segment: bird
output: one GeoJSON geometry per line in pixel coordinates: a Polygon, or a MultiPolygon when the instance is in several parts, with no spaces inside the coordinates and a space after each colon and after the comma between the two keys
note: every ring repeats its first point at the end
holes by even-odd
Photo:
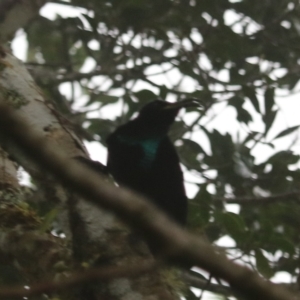
{"type": "Polygon", "coordinates": [[[200,105],[195,99],[188,99],[173,103],[167,102],[160,99],[150,102],[143,106],[139,112],[137,117],[120,126],[112,133],[108,137],[106,141],[108,150],[107,167],[108,171],[119,185],[129,188],[145,196],[174,221],[181,226],[185,226],[187,219],[187,199],[179,157],[173,144],[168,136],[168,132],[170,127],[174,121],[181,108],[200,105]]]}

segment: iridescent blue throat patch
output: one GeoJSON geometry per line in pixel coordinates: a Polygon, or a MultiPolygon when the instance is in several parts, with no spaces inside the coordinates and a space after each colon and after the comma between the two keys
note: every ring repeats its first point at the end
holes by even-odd
{"type": "Polygon", "coordinates": [[[147,169],[151,167],[151,165],[155,159],[159,145],[161,141],[161,138],[152,138],[140,140],[134,140],[133,138],[129,137],[123,137],[119,136],[118,139],[121,141],[126,143],[130,145],[138,145],[142,147],[144,154],[144,155],[139,164],[143,167],[147,169]]]}

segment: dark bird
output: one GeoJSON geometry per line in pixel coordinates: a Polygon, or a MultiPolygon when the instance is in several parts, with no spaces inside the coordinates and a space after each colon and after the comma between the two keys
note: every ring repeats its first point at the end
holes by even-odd
{"type": "Polygon", "coordinates": [[[156,100],[149,103],[142,108],[136,118],[117,128],[107,139],[108,151],[108,159],[107,166],[110,173],[119,184],[132,189],[142,194],[152,200],[154,204],[180,225],[185,225],[187,216],[187,199],[183,182],[183,175],[181,170],[177,153],[167,134],[170,126],[174,121],[180,109],[184,107],[193,106],[200,106],[193,98],[175,103],[171,103],[160,100],[156,100]]]}

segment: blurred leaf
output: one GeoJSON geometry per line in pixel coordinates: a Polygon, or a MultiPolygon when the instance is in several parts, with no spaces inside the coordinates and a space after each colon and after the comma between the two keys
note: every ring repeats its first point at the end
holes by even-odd
{"type": "Polygon", "coordinates": [[[227,212],[222,214],[222,223],[228,232],[235,240],[240,241],[244,241],[245,238],[247,234],[245,224],[241,216],[238,215],[230,212],[227,212]]]}
{"type": "Polygon", "coordinates": [[[285,237],[275,237],[272,239],[272,243],[278,251],[278,249],[279,249],[285,253],[288,253],[289,255],[293,255],[295,251],[295,247],[293,243],[285,237]]]}
{"type": "Polygon", "coordinates": [[[182,139],[185,133],[189,131],[189,127],[184,122],[180,120],[180,121],[175,122],[171,127],[169,131],[169,135],[170,139],[174,142],[178,140],[182,139]]]}
{"type": "Polygon", "coordinates": [[[241,107],[237,110],[238,114],[237,116],[237,120],[246,124],[247,124],[252,121],[252,117],[248,111],[241,107]]]}
{"type": "Polygon", "coordinates": [[[244,178],[251,178],[252,176],[252,172],[251,170],[242,158],[240,154],[238,153],[236,153],[233,158],[234,164],[234,171],[240,176],[244,178]]]}
{"type": "Polygon", "coordinates": [[[164,85],[163,84],[160,88],[159,98],[163,99],[164,100],[166,99],[169,92],[169,89],[164,85]]]}
{"type": "Polygon", "coordinates": [[[244,105],[244,99],[242,97],[236,96],[234,96],[228,99],[228,105],[230,105],[236,108],[238,108],[242,107],[243,103],[244,105]]]}
{"type": "Polygon", "coordinates": [[[213,132],[209,132],[205,127],[201,126],[201,128],[206,134],[209,139],[211,148],[212,154],[211,156],[206,156],[203,161],[210,166],[213,166],[219,168],[219,172],[223,172],[226,173],[230,168],[232,172],[233,160],[233,156],[235,152],[235,148],[231,137],[227,132],[224,136],[218,131],[214,128],[213,132]],[[218,166],[222,166],[221,168],[218,166]]]}
{"type": "Polygon", "coordinates": [[[286,150],[288,151],[280,151],[276,153],[267,159],[266,163],[275,164],[281,164],[287,166],[288,165],[297,163],[299,160],[299,155],[294,154],[292,151],[286,150]]]}
{"type": "Polygon", "coordinates": [[[102,106],[115,103],[119,100],[119,97],[108,95],[99,95],[98,100],[102,105],[102,106]]]}
{"type": "Polygon", "coordinates": [[[199,296],[198,298],[188,287],[184,293],[184,299],[189,300],[199,300],[199,296]]]}
{"type": "Polygon", "coordinates": [[[263,116],[263,120],[265,124],[265,130],[264,134],[267,135],[268,132],[273,124],[274,121],[277,115],[277,110],[273,111],[271,111],[266,115],[263,116]]]}
{"type": "Polygon", "coordinates": [[[259,103],[256,95],[255,88],[253,87],[243,86],[243,91],[245,95],[251,102],[257,112],[260,113],[259,103]]]}
{"type": "Polygon", "coordinates": [[[260,273],[266,277],[269,278],[273,276],[274,272],[270,267],[268,259],[266,258],[260,248],[255,250],[256,266],[257,268],[260,273]]]}
{"type": "Polygon", "coordinates": [[[86,52],[84,47],[82,46],[74,46],[70,49],[70,53],[72,53],[72,55],[70,55],[71,58],[74,63],[73,62],[73,67],[74,71],[80,71],[86,59],[86,52]]]}
{"type": "Polygon", "coordinates": [[[59,212],[59,209],[55,208],[51,210],[43,217],[43,220],[41,226],[40,224],[39,231],[41,232],[45,232],[51,229],[51,227],[55,219],[56,219],[59,212]]]}
{"type": "Polygon", "coordinates": [[[98,34],[97,32],[98,24],[95,19],[96,18],[93,18],[87,14],[83,12],[81,12],[81,16],[87,21],[93,30],[93,32],[98,34]]]}
{"type": "Polygon", "coordinates": [[[88,129],[88,131],[101,137],[101,141],[103,141],[104,143],[105,138],[116,129],[116,122],[112,120],[104,119],[89,119],[90,124],[89,125],[87,129],[88,129]]]}
{"type": "Polygon", "coordinates": [[[244,103],[244,99],[238,96],[234,96],[228,100],[228,105],[234,106],[237,112],[237,117],[238,121],[242,122],[246,124],[248,124],[251,120],[252,122],[252,118],[248,111],[243,108],[242,106],[244,103]]]}
{"type": "Polygon", "coordinates": [[[255,131],[251,131],[247,136],[242,143],[244,145],[248,142],[252,140],[256,140],[255,139],[257,136],[258,135],[262,134],[260,133],[255,131]]]}
{"type": "Polygon", "coordinates": [[[206,184],[204,184],[199,186],[201,187],[193,200],[189,201],[189,215],[188,219],[189,221],[189,225],[192,227],[200,227],[204,226],[208,223],[210,218],[211,202],[211,194],[207,191],[207,187],[206,184]]]}
{"type": "Polygon", "coordinates": [[[187,168],[199,170],[200,163],[197,158],[197,157],[200,153],[205,154],[204,150],[202,148],[199,144],[194,141],[187,139],[182,139],[182,145],[178,147],[177,148],[182,162],[187,168]]]}
{"type": "Polygon", "coordinates": [[[264,95],[265,111],[265,116],[269,116],[267,115],[272,114],[272,109],[274,105],[274,88],[267,88],[264,95]]]}
{"type": "Polygon", "coordinates": [[[64,54],[66,49],[63,48],[63,37],[61,34],[57,34],[57,27],[55,22],[51,21],[44,17],[40,16],[34,20],[30,27],[26,29],[29,45],[29,51],[27,54],[27,59],[31,61],[36,61],[37,53],[39,53],[44,58],[46,62],[52,63],[59,62],[65,62],[65,58],[64,54]]]}
{"type": "Polygon", "coordinates": [[[188,147],[189,152],[194,153],[192,154],[196,155],[200,153],[202,153],[206,155],[205,151],[203,149],[200,145],[200,144],[194,141],[189,139],[183,138],[182,141],[185,146],[188,147]]]}
{"type": "Polygon", "coordinates": [[[282,131],[273,138],[272,141],[276,139],[280,138],[289,134],[297,130],[300,126],[300,125],[296,125],[298,126],[294,126],[286,129],[282,131]]]}

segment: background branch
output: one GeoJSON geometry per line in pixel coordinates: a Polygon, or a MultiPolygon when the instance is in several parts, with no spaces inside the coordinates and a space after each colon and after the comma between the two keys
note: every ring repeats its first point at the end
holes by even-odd
{"type": "Polygon", "coordinates": [[[239,197],[231,198],[217,197],[213,197],[213,201],[216,202],[224,202],[228,204],[252,205],[263,205],[272,204],[276,202],[289,201],[300,201],[300,195],[299,191],[290,191],[292,192],[280,193],[282,194],[273,195],[266,197],[239,197]]]}
{"type": "Polygon", "coordinates": [[[81,272],[73,275],[66,279],[58,282],[41,282],[30,286],[30,289],[25,289],[24,287],[18,286],[3,288],[0,289],[0,295],[1,299],[10,297],[10,299],[19,298],[30,297],[42,294],[43,293],[52,293],[72,287],[97,280],[106,281],[117,278],[124,277],[135,277],[152,271],[157,268],[158,264],[153,262],[149,262],[135,266],[109,267],[104,267],[96,269],[92,269],[85,272],[81,272]]]}

